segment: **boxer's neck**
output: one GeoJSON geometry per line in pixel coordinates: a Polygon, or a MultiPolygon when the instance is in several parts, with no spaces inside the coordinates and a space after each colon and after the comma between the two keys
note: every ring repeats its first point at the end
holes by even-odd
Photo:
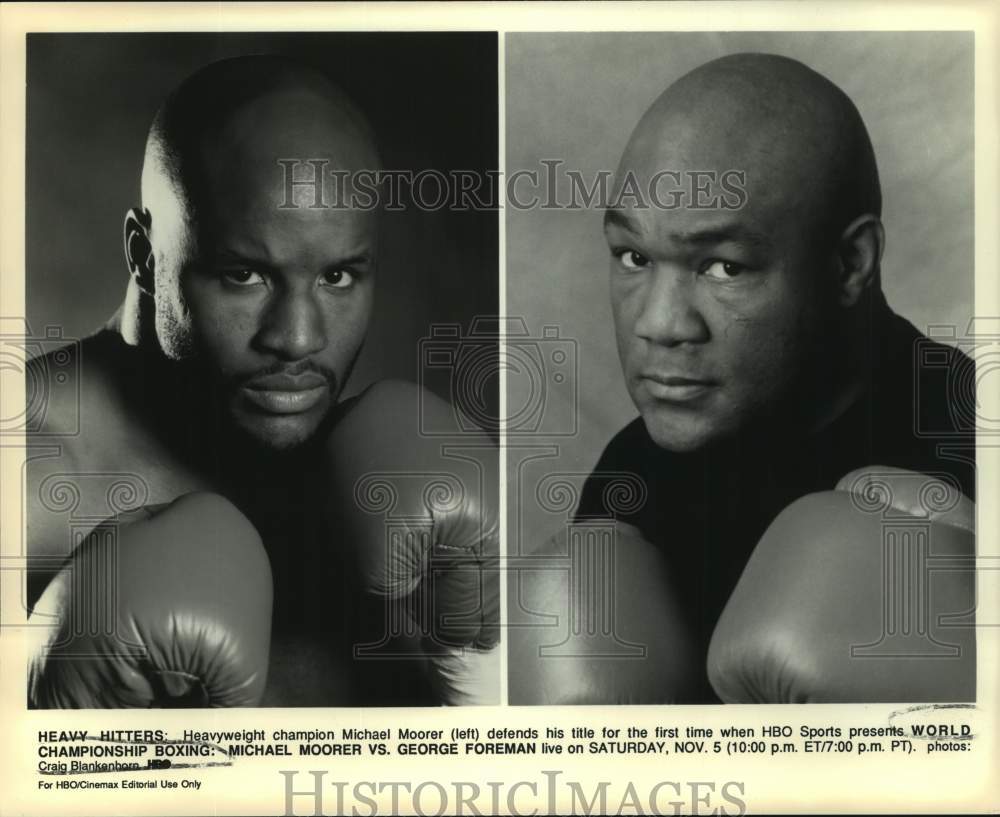
{"type": "Polygon", "coordinates": [[[130,280],[122,303],[105,325],[105,329],[117,333],[131,353],[121,359],[119,370],[121,393],[131,405],[133,413],[144,418],[148,430],[164,442],[171,451],[198,471],[208,474],[214,481],[229,482],[232,473],[254,473],[254,466],[267,459],[260,452],[251,449],[233,432],[227,428],[220,398],[211,380],[192,363],[171,360],[163,352],[156,333],[154,299],[140,289],[134,280],[130,280]]]}
{"type": "Polygon", "coordinates": [[[148,349],[160,349],[155,330],[155,303],[152,297],[141,291],[135,280],[130,278],[121,304],[106,324],[105,328],[119,333],[128,345],[148,349]]]}
{"type": "Polygon", "coordinates": [[[882,291],[878,290],[871,293],[849,313],[824,342],[819,350],[819,357],[806,380],[802,393],[805,410],[799,418],[798,430],[808,435],[820,432],[833,424],[863,397],[869,385],[876,345],[881,341],[889,310],[882,291]]]}
{"type": "Polygon", "coordinates": [[[760,447],[766,450],[795,449],[802,441],[831,427],[864,397],[871,384],[872,369],[877,351],[874,347],[881,343],[890,311],[880,290],[872,294],[847,315],[840,316],[818,335],[811,358],[801,375],[766,416],[760,416],[749,422],[734,437],[719,441],[717,448],[720,452],[760,447]]]}

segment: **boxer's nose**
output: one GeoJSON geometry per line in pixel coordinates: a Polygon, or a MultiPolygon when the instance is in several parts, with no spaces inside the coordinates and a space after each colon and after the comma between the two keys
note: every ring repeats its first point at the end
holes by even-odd
{"type": "Polygon", "coordinates": [[[287,360],[300,360],[322,351],[328,342],[323,314],[314,291],[296,288],[276,293],[264,316],[263,324],[257,338],[260,349],[287,360]]]}
{"type": "Polygon", "coordinates": [[[651,270],[645,283],[634,295],[642,300],[634,329],[637,336],[657,345],[673,346],[684,343],[704,342],[708,336],[707,326],[697,307],[696,298],[696,279],[687,270],[672,268],[666,265],[657,265],[651,270]]]}

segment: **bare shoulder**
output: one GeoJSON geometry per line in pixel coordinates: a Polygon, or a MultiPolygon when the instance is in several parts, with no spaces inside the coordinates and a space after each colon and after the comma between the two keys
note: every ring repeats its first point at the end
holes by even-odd
{"type": "Polygon", "coordinates": [[[106,384],[114,380],[105,339],[98,335],[77,342],[48,349],[28,361],[25,371],[25,421],[27,452],[24,477],[27,532],[27,550],[30,563],[40,559],[64,557],[70,551],[75,519],[82,519],[97,507],[88,473],[116,472],[107,456],[94,456],[91,452],[108,451],[107,440],[101,429],[120,427],[121,418],[115,416],[113,401],[104,395],[106,384]]]}
{"type": "Polygon", "coordinates": [[[116,375],[112,351],[114,342],[108,333],[100,333],[83,340],[49,349],[31,358],[26,365],[25,382],[25,425],[29,436],[72,438],[78,436],[82,429],[85,408],[108,409],[112,407],[111,396],[115,388],[116,375]]]}
{"type": "Polygon", "coordinates": [[[123,397],[129,351],[120,337],[105,331],[73,345],[51,350],[29,362],[26,374],[27,463],[24,475],[28,562],[66,557],[78,539],[103,520],[141,505],[168,502],[187,492],[209,488],[195,475],[189,472],[152,432],[147,420],[123,397]]]}

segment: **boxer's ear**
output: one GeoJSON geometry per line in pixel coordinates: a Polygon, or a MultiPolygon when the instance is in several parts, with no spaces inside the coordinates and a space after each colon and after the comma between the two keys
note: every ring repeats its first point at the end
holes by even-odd
{"type": "Polygon", "coordinates": [[[154,259],[150,236],[151,217],[148,211],[142,208],[131,208],[126,215],[124,225],[124,250],[130,275],[142,292],[152,296],[155,290],[154,281],[154,259]]]}
{"type": "Polygon", "coordinates": [[[836,249],[839,275],[837,283],[840,306],[851,307],[857,304],[864,294],[873,284],[877,284],[885,239],[883,226],[879,218],[872,214],[865,214],[852,221],[841,235],[836,249]]]}

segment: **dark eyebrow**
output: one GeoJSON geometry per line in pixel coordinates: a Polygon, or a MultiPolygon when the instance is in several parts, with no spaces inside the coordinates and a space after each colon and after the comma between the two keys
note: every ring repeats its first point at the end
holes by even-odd
{"type": "Polygon", "coordinates": [[[683,243],[695,245],[712,245],[730,242],[748,245],[762,249],[769,249],[773,244],[765,234],[733,225],[733,226],[675,234],[678,241],[683,243]]]}
{"type": "MultiPolygon", "coordinates": [[[[280,269],[271,262],[245,255],[229,248],[220,248],[214,256],[217,263],[228,263],[240,265],[244,265],[249,268],[272,273],[276,272],[280,269]]],[[[324,270],[335,270],[350,266],[369,264],[372,256],[367,252],[361,252],[323,265],[324,270]]]]}
{"type": "Polygon", "coordinates": [[[239,265],[243,265],[249,268],[256,269],[263,271],[273,271],[273,265],[267,261],[247,255],[227,247],[216,248],[214,255],[214,259],[216,263],[223,263],[239,265]]]}
{"type": "MultiPolygon", "coordinates": [[[[672,233],[671,237],[679,243],[701,246],[731,242],[745,245],[764,250],[772,248],[772,243],[768,235],[733,224],[709,229],[677,233],[672,233]]],[[[609,208],[605,210],[603,222],[606,229],[609,225],[617,226],[637,236],[641,232],[636,222],[620,210],[609,208]]]]}
{"type": "Polygon", "coordinates": [[[343,267],[367,264],[371,262],[371,256],[367,253],[360,253],[325,265],[324,269],[339,269],[343,267]]]}
{"type": "Polygon", "coordinates": [[[615,225],[635,235],[639,234],[638,228],[635,222],[621,211],[616,209],[609,208],[604,211],[603,225],[606,229],[610,225],[615,225]]]}

